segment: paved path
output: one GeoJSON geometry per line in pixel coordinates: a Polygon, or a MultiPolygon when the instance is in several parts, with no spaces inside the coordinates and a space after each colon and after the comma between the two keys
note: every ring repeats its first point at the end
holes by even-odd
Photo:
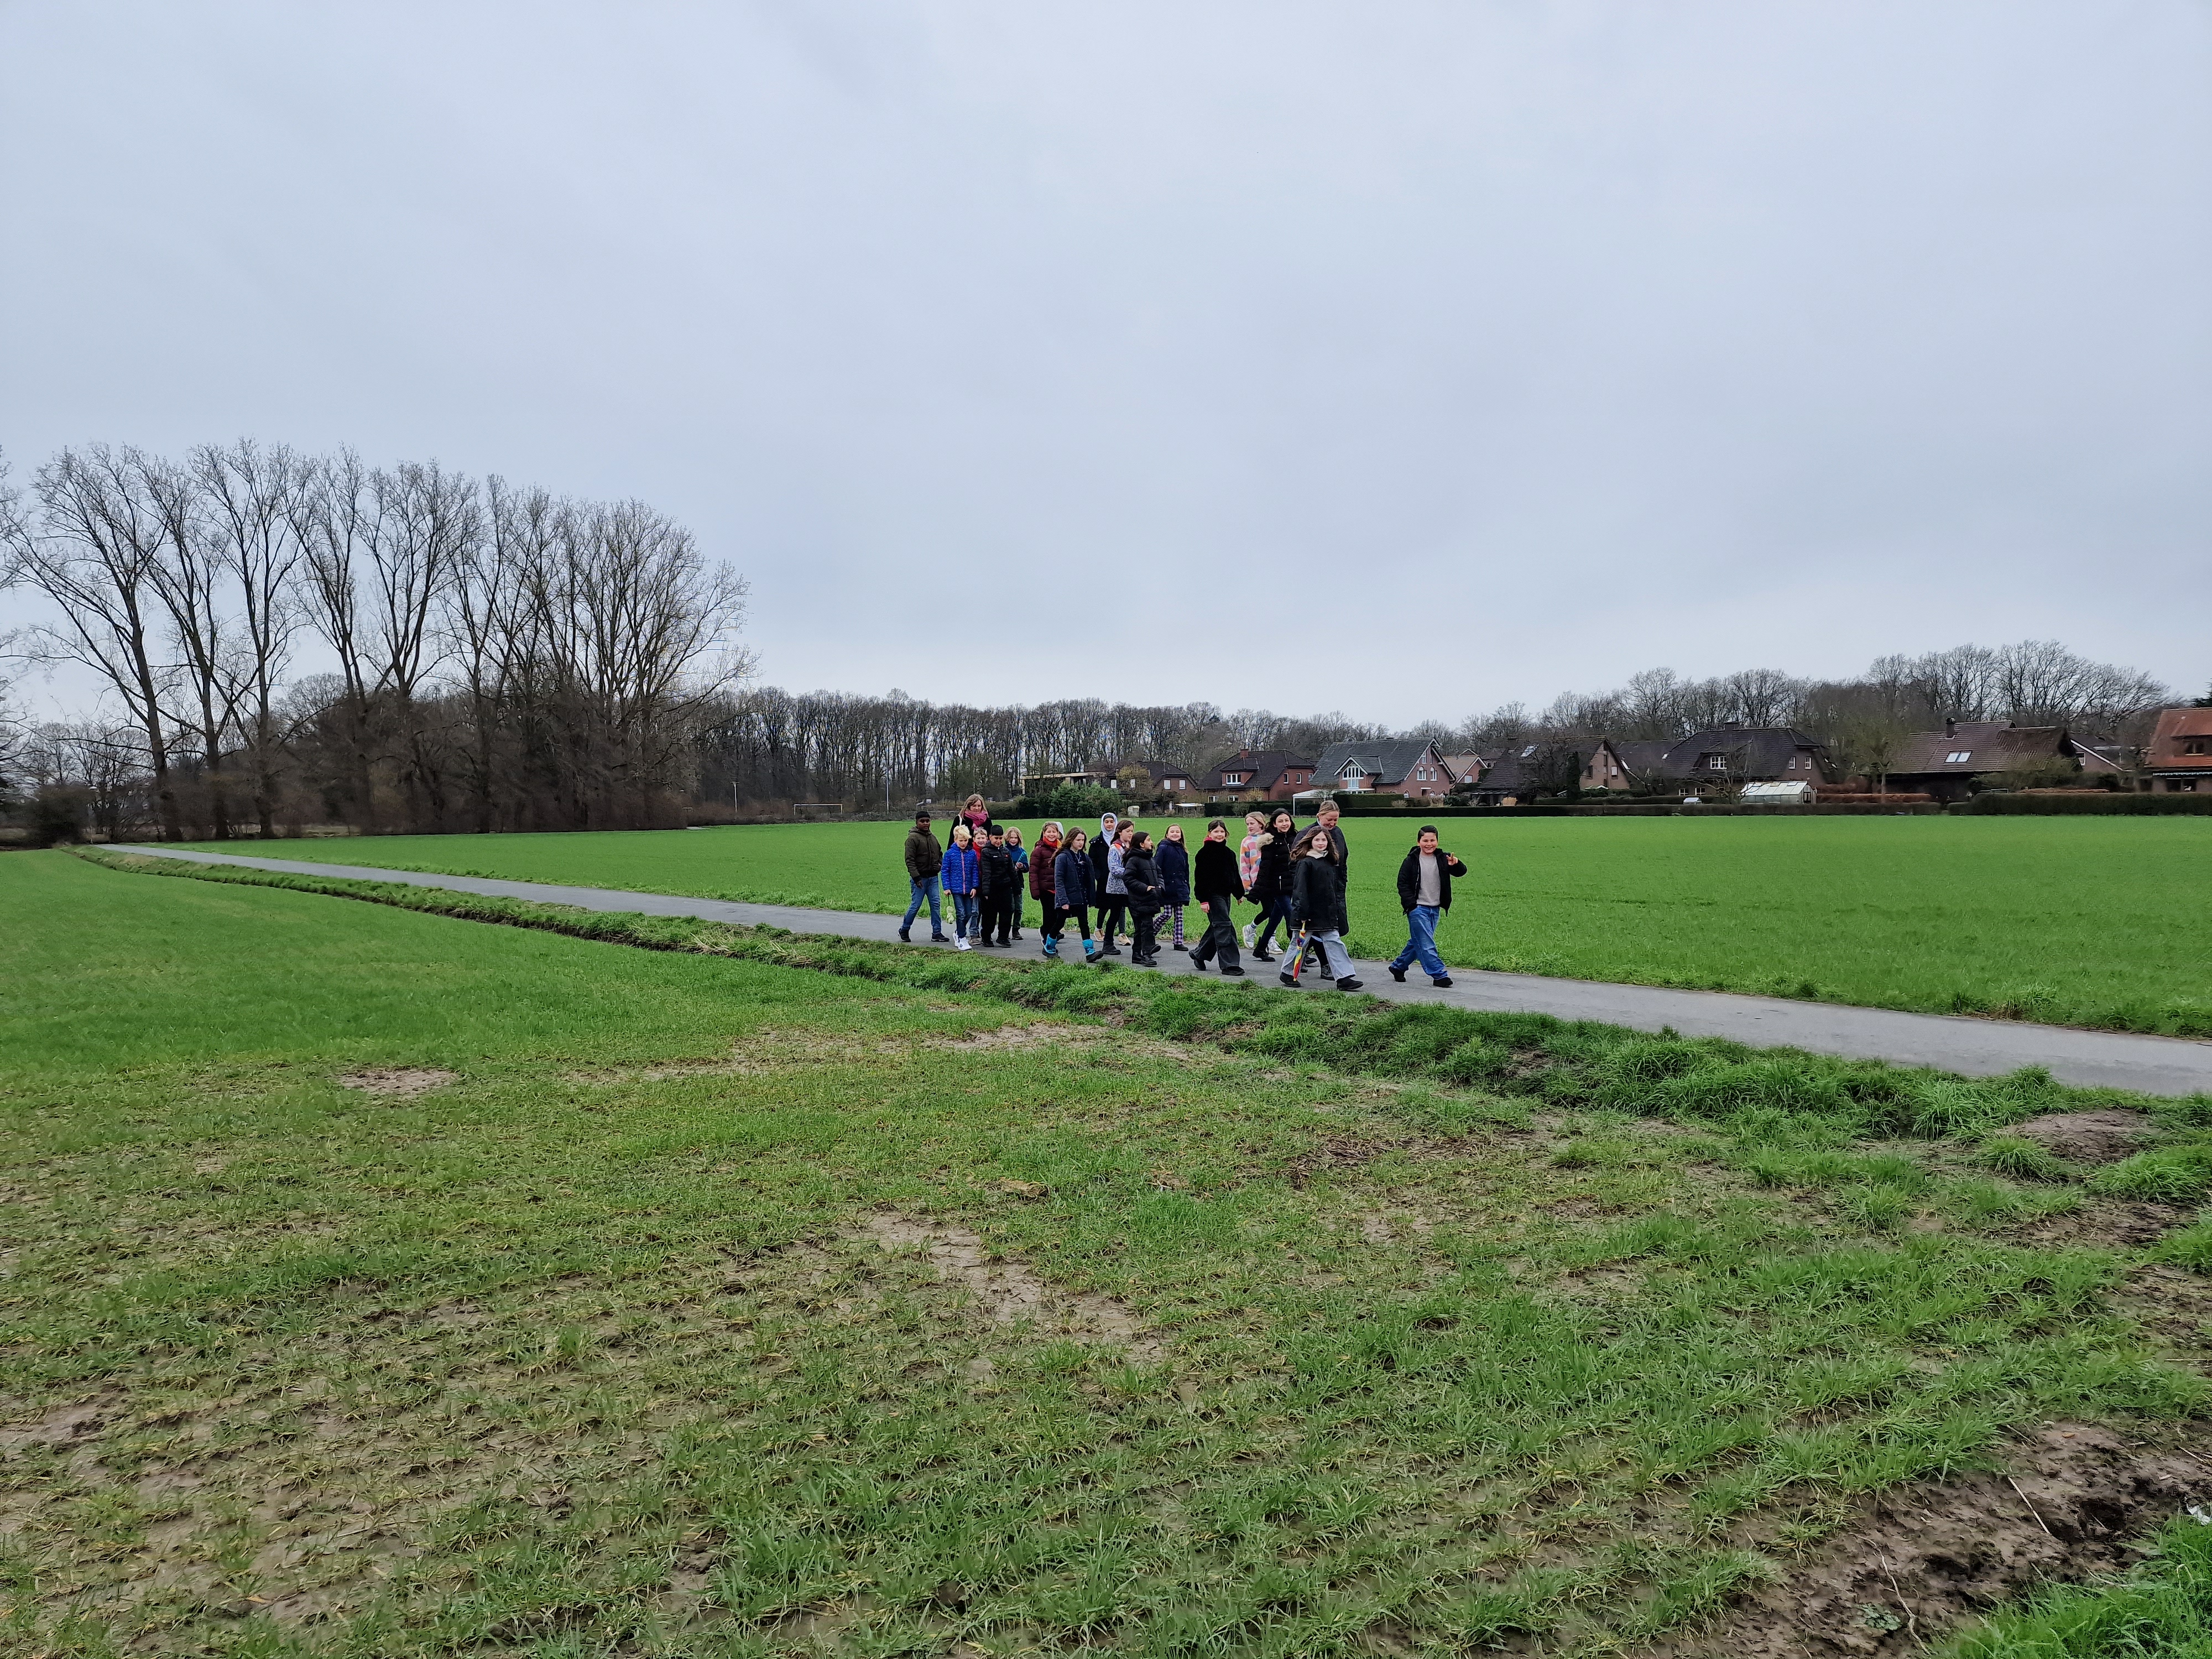
{"type": "MultiPolygon", "coordinates": [[[[2161,1097],[2212,1091],[2212,1042],[1750,996],[1460,969],[1450,989],[1436,990],[1417,969],[1400,987],[1378,963],[1361,962],[1358,969],[1367,992],[1384,999],[1593,1020],[1649,1030],[1669,1027],[1686,1036],[1717,1036],[1746,1043],[1936,1067],[1968,1075],[1998,1075],[2027,1066],[2042,1066],[2068,1085],[2123,1088],[2161,1097]]],[[[207,853],[156,846],[128,846],[118,850],[204,863],[237,865],[273,872],[404,884],[615,912],[684,916],[884,941],[896,940],[897,918],[874,915],[207,853]]],[[[1164,951],[1164,972],[1191,972],[1187,957],[1164,951]]],[[[1030,957],[1036,949],[1033,927],[1026,943],[1004,954],[1030,957]]],[[[1273,971],[1261,966],[1249,981],[1273,988],[1273,971]]]]}

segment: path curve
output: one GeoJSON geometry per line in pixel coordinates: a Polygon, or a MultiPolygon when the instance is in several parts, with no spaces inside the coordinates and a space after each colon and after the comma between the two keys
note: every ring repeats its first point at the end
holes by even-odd
{"type": "MultiPolygon", "coordinates": [[[[1361,961],[1358,966],[1367,993],[1391,1001],[1438,1003],[1474,1010],[1539,1013],[1652,1030],[1670,1028],[1685,1036],[1724,1037],[1755,1047],[1784,1047],[1988,1077],[2040,1065],[2063,1083],[2172,1097],[2212,1091],[2212,1042],[1885,1010],[1826,1003],[1455,969],[1452,988],[1436,990],[1416,969],[1403,987],[1392,981],[1380,963],[1361,961]]],[[[689,917],[883,941],[896,940],[897,918],[859,913],[217,854],[153,845],[126,845],[114,850],[208,864],[240,866],[275,872],[402,884],[605,911],[689,917]]],[[[1188,957],[1168,950],[1161,955],[1164,972],[1189,973],[1188,957]]],[[[1273,971],[1261,967],[1249,981],[1274,989],[1273,971]]],[[[1034,942],[1006,954],[1034,957],[1034,942]]]]}

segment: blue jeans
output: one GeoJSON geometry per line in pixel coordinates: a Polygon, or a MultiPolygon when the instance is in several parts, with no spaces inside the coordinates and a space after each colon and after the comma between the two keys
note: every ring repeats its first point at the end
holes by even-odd
{"type": "Polygon", "coordinates": [[[902,924],[902,931],[910,928],[926,898],[929,909],[933,936],[943,937],[940,903],[940,878],[933,876],[922,881],[910,881],[911,902],[902,924]]]}
{"type": "Polygon", "coordinates": [[[965,939],[979,932],[976,923],[979,901],[976,893],[955,892],[949,895],[955,914],[954,936],[957,939],[965,939]]]}
{"type": "Polygon", "coordinates": [[[1441,914],[1439,908],[1432,906],[1417,906],[1407,912],[1410,939],[1391,966],[1401,970],[1418,959],[1425,970],[1433,978],[1448,977],[1448,969],[1435,945],[1434,935],[1441,914]]]}

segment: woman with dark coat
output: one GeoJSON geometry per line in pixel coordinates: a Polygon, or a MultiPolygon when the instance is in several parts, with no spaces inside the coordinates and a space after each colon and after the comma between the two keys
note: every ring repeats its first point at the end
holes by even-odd
{"type": "Polygon", "coordinates": [[[1226,843],[1226,824],[1218,818],[1211,821],[1193,862],[1193,893],[1207,921],[1206,934],[1191,953],[1193,969],[1202,971],[1206,961],[1218,955],[1224,975],[1242,976],[1237,937],[1231,912],[1232,901],[1243,896],[1236,851],[1226,843]]]}
{"type": "Polygon", "coordinates": [[[1091,935],[1089,908],[1093,895],[1091,860],[1086,851],[1085,832],[1078,829],[1053,860],[1054,906],[1043,946],[1043,955],[1056,958],[1066,921],[1073,916],[1080,929],[1086,961],[1096,960],[1099,951],[1091,935]]]}

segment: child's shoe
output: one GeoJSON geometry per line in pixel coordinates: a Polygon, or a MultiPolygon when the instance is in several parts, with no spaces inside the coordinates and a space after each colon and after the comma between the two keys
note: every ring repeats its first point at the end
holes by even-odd
{"type": "Polygon", "coordinates": [[[1101,954],[1095,940],[1085,940],[1084,945],[1086,962],[1096,962],[1101,954]]]}

